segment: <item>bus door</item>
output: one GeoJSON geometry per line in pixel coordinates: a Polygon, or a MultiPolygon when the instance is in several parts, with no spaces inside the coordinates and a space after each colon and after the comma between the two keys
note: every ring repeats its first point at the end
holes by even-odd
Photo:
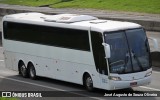
{"type": "Polygon", "coordinates": [[[108,71],[105,55],[104,46],[102,45],[103,41],[103,38],[102,33],[96,32],[91,32],[92,49],[93,53],[94,60],[96,69],[99,74],[100,80],[99,80],[101,84],[102,87],[106,86],[107,81],[108,83],[107,79],[108,71]]]}

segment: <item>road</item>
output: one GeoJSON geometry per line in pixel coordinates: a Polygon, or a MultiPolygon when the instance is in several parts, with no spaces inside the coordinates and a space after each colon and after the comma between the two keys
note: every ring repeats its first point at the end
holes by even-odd
{"type": "MultiPolygon", "coordinates": [[[[148,31],[146,32],[148,37],[152,37],[156,39],[157,39],[158,45],[159,49],[158,47],[158,51],[160,51],[160,32],[154,32],[148,31]]],[[[156,50],[153,48],[153,42],[149,40],[150,48],[151,46],[151,51],[152,51],[156,50]]]]}

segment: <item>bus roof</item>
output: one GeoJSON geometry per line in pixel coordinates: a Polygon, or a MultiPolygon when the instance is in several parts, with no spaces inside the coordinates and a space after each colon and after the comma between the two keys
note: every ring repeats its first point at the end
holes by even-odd
{"type": "Polygon", "coordinates": [[[4,17],[3,16],[3,21],[9,21],[23,23],[36,24],[54,26],[62,27],[83,29],[87,29],[91,28],[92,31],[95,31],[102,32],[102,33],[106,31],[113,31],[124,30],[128,29],[137,28],[141,27],[141,25],[135,23],[127,22],[115,21],[111,20],[107,20],[99,19],[95,17],[87,15],[69,14],[64,14],[52,15],[48,15],[40,13],[35,13],[31,12],[33,13],[21,13],[17,14],[7,15],[4,17]]]}

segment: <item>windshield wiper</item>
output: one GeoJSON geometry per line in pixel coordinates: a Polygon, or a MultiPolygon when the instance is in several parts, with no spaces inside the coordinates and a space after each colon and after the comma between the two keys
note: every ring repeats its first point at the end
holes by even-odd
{"type": "Polygon", "coordinates": [[[126,56],[124,61],[125,61],[123,73],[126,73],[126,69],[128,61],[129,61],[129,56],[130,58],[129,53],[130,52],[126,53],[126,56]]]}
{"type": "Polygon", "coordinates": [[[134,59],[136,60],[138,65],[142,71],[144,70],[141,63],[139,59],[133,51],[132,51],[134,59]]]}

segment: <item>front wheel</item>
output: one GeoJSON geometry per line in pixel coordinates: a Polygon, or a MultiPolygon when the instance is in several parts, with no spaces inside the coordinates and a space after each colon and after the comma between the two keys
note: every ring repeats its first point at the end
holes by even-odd
{"type": "Polygon", "coordinates": [[[93,91],[94,90],[93,86],[93,82],[91,76],[90,75],[86,75],[85,78],[85,83],[84,84],[87,90],[89,91],[93,91]]]}
{"type": "Polygon", "coordinates": [[[36,79],[36,71],[33,65],[34,64],[29,64],[29,77],[34,80],[36,79]]]}

